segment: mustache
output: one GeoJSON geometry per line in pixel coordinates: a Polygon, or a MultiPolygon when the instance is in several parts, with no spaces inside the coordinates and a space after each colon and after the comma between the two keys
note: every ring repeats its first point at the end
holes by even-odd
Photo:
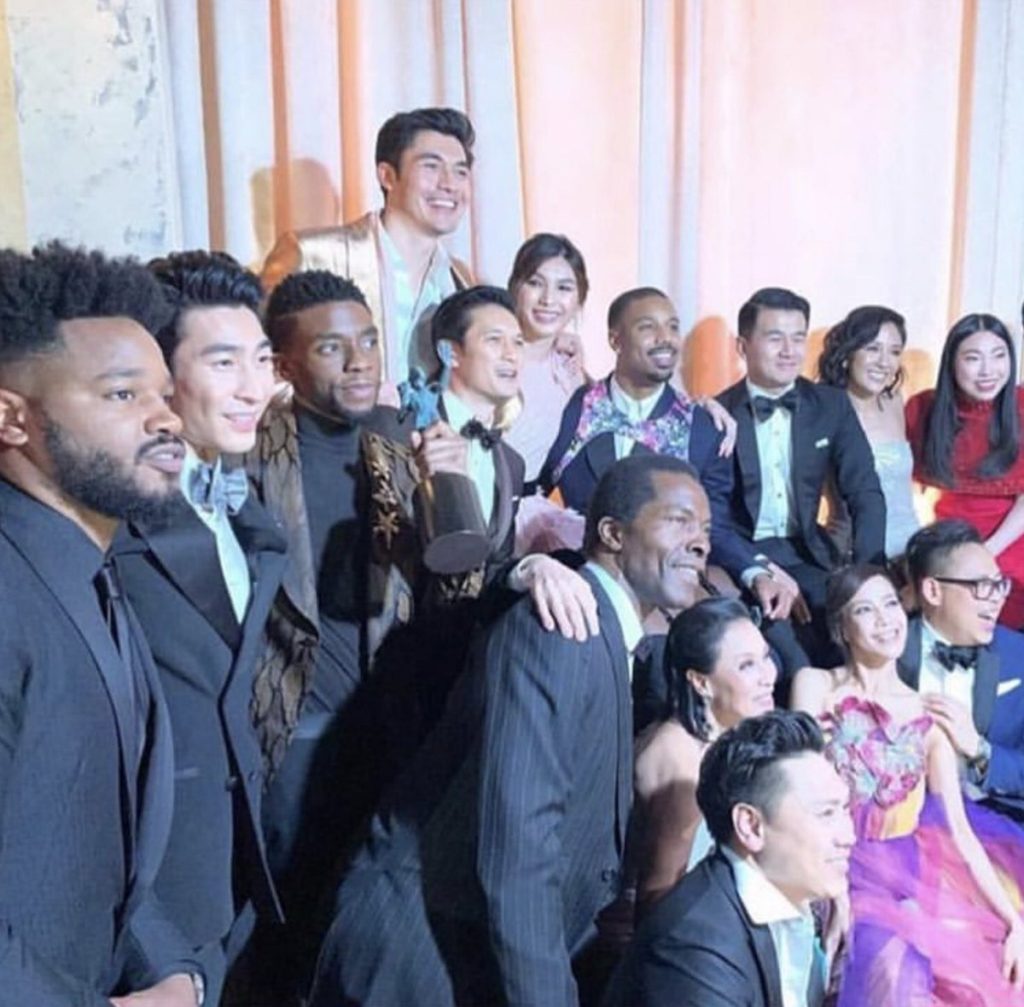
{"type": "Polygon", "coordinates": [[[136,463],[142,462],[147,455],[167,447],[172,446],[184,451],[185,447],[184,441],[179,437],[169,434],[161,434],[156,437],[148,441],[141,445],[136,454],[136,463]]]}

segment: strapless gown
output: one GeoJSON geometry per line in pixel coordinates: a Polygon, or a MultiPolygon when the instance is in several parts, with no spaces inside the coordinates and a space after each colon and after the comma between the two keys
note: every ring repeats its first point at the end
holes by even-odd
{"type": "MultiPolygon", "coordinates": [[[[851,860],[850,889],[853,929],[839,988],[838,1007],[922,1007],[942,1004],[951,1007],[1020,1007],[1024,1001],[1000,976],[1004,922],[988,905],[953,842],[940,801],[925,792],[925,738],[933,722],[925,716],[897,725],[883,707],[858,697],[848,697],[821,720],[828,736],[827,754],[849,785],[857,839],[851,860]]],[[[967,802],[969,818],[1019,913],[1024,885],[1024,830],[997,813],[967,802]]]]}

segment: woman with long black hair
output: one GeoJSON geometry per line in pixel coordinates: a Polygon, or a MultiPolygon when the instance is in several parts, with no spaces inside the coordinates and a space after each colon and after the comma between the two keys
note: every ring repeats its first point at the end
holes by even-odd
{"type": "Polygon", "coordinates": [[[913,397],[906,406],[907,434],[914,453],[914,479],[939,489],[935,518],[960,517],[974,524],[1014,586],[999,620],[1018,629],[1024,624],[1024,459],[1019,446],[1024,395],[1018,387],[1016,351],[1008,331],[1000,320],[989,314],[970,314],[957,321],[948,334],[940,363],[936,387],[913,397]]]}

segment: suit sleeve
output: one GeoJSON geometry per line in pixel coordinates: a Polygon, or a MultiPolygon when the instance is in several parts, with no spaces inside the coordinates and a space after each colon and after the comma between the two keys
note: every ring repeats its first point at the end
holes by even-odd
{"type": "MultiPolygon", "coordinates": [[[[0,989],[4,1003],[45,1007],[109,1007],[109,1000],[40,956],[0,910],[0,989]]],[[[8,786],[18,741],[27,669],[17,657],[17,643],[6,639],[5,627],[0,622],[0,809],[5,806],[8,786]]],[[[39,828],[45,828],[45,823],[39,823],[39,828]]]]}
{"type": "Polygon", "coordinates": [[[731,957],[718,948],[701,945],[667,935],[647,946],[638,968],[638,990],[634,1003],[646,1007],[734,1007],[748,1002],[751,979],[733,964],[731,957]]]}
{"type": "Polygon", "coordinates": [[[491,635],[487,646],[486,707],[481,745],[481,766],[478,786],[479,826],[477,872],[485,897],[491,943],[498,963],[505,1002],[542,1007],[576,1003],[576,992],[564,930],[562,894],[563,872],[560,830],[573,784],[572,733],[579,725],[591,647],[566,641],[557,633],[543,633],[526,604],[513,611],[491,635]]]}
{"type": "Polygon", "coordinates": [[[838,492],[849,508],[853,530],[853,558],[855,562],[883,563],[885,558],[886,507],[869,443],[846,395],[842,394],[836,398],[841,412],[832,447],[832,455],[838,492]]]}
{"type": "Polygon", "coordinates": [[[715,429],[712,419],[706,410],[698,406],[695,410],[690,453],[691,462],[698,470],[701,483],[708,497],[712,517],[710,561],[722,567],[739,583],[741,572],[756,563],[754,546],[737,531],[731,517],[731,499],[734,487],[735,464],[733,457],[721,457],[718,450],[723,435],[715,429]]]}
{"type": "Polygon", "coordinates": [[[156,894],[151,890],[141,902],[129,922],[128,929],[131,940],[122,979],[131,990],[145,989],[175,974],[200,974],[212,986],[213,976],[201,962],[202,958],[216,969],[222,965],[217,956],[191,946],[174,923],[170,919],[156,894]]]}

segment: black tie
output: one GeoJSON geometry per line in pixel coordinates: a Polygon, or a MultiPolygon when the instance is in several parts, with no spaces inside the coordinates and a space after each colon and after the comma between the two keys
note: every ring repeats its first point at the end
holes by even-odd
{"type": "Polygon", "coordinates": [[[127,727],[135,733],[131,739],[132,747],[126,757],[133,769],[137,769],[138,763],[145,746],[150,696],[148,688],[139,662],[134,654],[130,618],[127,603],[123,593],[117,569],[108,557],[96,576],[95,583],[107,624],[121,659],[127,692],[130,698],[134,721],[127,727]]]}
{"type": "Polygon", "coordinates": [[[798,402],[797,394],[795,389],[791,389],[781,396],[776,398],[759,395],[754,396],[751,401],[755,417],[760,422],[769,419],[778,408],[783,408],[791,412],[795,412],[798,402]]]}
{"type": "Polygon", "coordinates": [[[972,669],[976,668],[980,648],[976,646],[956,646],[937,641],[934,645],[933,652],[937,660],[947,671],[951,671],[958,667],[966,669],[972,669]]]}
{"type": "Polygon", "coordinates": [[[478,419],[474,418],[465,423],[459,433],[467,439],[479,441],[484,450],[492,450],[501,438],[501,430],[489,428],[483,425],[478,419]]]}

